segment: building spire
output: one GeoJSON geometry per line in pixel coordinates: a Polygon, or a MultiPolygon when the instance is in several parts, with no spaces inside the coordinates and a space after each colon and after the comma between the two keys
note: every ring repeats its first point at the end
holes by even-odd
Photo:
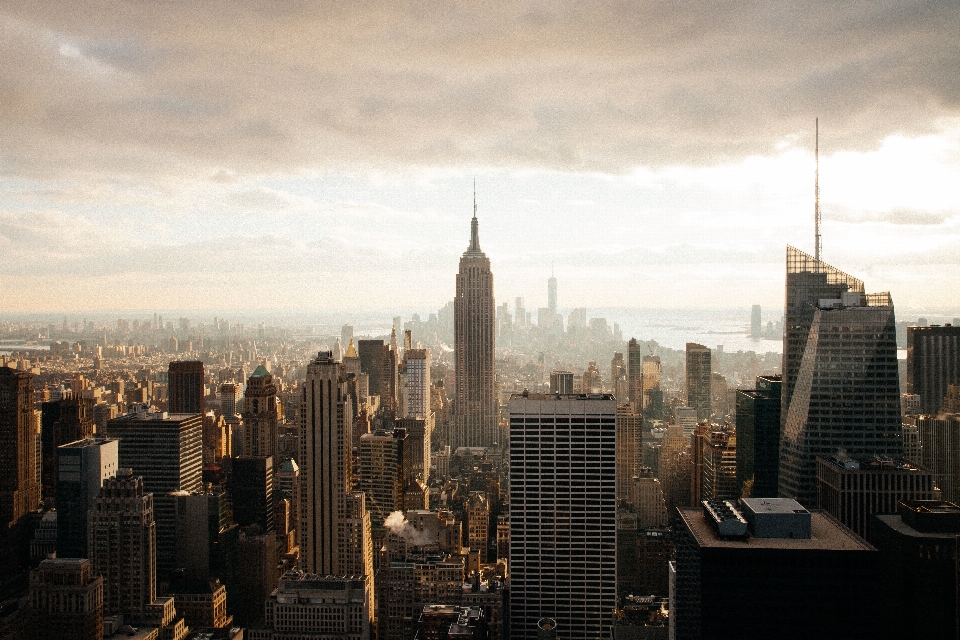
{"type": "Polygon", "coordinates": [[[818,117],[815,121],[815,215],[815,260],[819,263],[820,259],[821,245],[821,241],[820,224],[821,220],[820,203],[819,178],[819,138],[818,117]]]}
{"type": "Polygon", "coordinates": [[[474,214],[471,223],[471,236],[470,245],[467,252],[481,252],[479,244],[478,221],[476,215],[477,210],[476,197],[476,193],[475,178],[474,181],[474,214]]]}

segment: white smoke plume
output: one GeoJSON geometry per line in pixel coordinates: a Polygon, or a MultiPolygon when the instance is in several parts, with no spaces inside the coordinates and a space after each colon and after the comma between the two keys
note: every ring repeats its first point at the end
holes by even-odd
{"type": "Polygon", "coordinates": [[[395,511],[390,513],[384,522],[385,527],[391,532],[401,537],[411,546],[428,546],[437,544],[437,540],[435,536],[431,536],[430,532],[419,529],[409,522],[402,511],[395,511]]]}

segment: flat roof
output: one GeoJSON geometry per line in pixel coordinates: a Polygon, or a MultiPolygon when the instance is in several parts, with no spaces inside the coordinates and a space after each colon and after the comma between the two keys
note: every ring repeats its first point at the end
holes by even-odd
{"type": "Polygon", "coordinates": [[[811,539],[786,538],[759,538],[751,537],[745,540],[733,539],[720,539],[706,520],[701,509],[691,508],[680,508],[679,513],[701,548],[772,549],[820,550],[837,551],[875,551],[874,547],[822,511],[811,511],[811,539]]]}
{"type": "Polygon", "coordinates": [[[807,513],[807,510],[795,500],[790,498],[744,498],[740,501],[749,507],[755,513],[769,513],[784,514],[807,513]]]}
{"type": "Polygon", "coordinates": [[[876,517],[896,532],[902,535],[922,539],[935,538],[954,541],[957,536],[957,532],[919,531],[903,521],[902,516],[898,515],[891,514],[887,515],[876,515],[876,517]]]}

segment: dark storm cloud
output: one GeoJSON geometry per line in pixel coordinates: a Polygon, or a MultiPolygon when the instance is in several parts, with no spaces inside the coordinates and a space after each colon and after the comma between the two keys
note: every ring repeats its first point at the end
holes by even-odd
{"type": "Polygon", "coordinates": [[[784,137],[808,133],[818,115],[830,149],[868,149],[890,133],[917,134],[935,131],[940,118],[960,115],[960,17],[957,2],[642,3],[638,2],[544,3],[98,3],[81,1],[66,3],[6,2],[0,10],[0,171],[14,175],[115,171],[152,174],[196,169],[199,177],[234,175],[212,172],[211,167],[242,173],[318,168],[481,165],[621,172],[638,165],[708,164],[773,152],[784,137]]]}

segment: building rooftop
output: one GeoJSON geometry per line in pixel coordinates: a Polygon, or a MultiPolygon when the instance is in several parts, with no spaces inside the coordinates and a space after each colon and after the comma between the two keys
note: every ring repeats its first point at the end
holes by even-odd
{"type": "Polygon", "coordinates": [[[873,551],[874,547],[838,522],[826,513],[821,511],[811,511],[811,535],[810,539],[792,538],[752,538],[738,539],[720,538],[707,521],[701,509],[691,508],[679,508],[679,513],[701,548],[772,549],[820,550],[837,551],[873,551]]]}
{"type": "Polygon", "coordinates": [[[903,458],[894,458],[878,456],[854,457],[836,455],[827,457],[818,456],[818,458],[838,469],[848,471],[854,470],[865,471],[882,471],[899,470],[905,472],[914,472],[925,471],[913,463],[903,458]]]}
{"type": "Polygon", "coordinates": [[[746,505],[755,513],[786,514],[803,513],[807,513],[807,510],[795,500],[790,498],[744,498],[740,501],[746,505]]]}

